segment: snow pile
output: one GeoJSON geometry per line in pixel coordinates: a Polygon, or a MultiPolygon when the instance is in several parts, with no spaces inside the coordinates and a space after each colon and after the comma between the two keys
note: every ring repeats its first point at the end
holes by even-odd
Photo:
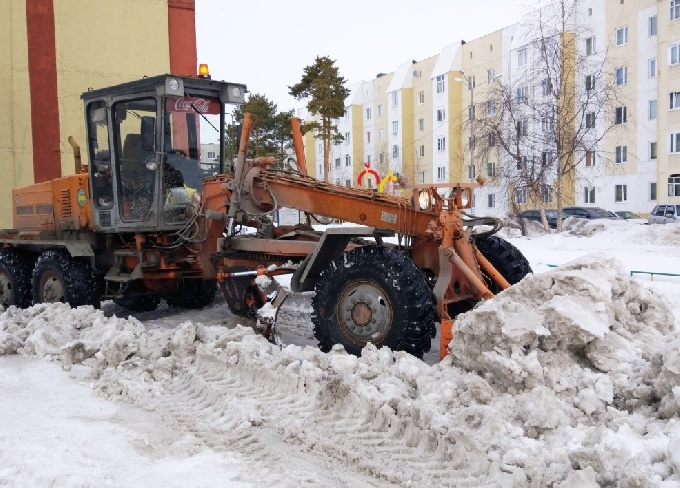
{"type": "MultiPolygon", "coordinates": [[[[163,416],[165,423],[192,436],[190,442],[217,450],[239,450],[261,456],[264,468],[277,450],[294,448],[323,457],[329,463],[394,485],[517,486],[680,486],[680,336],[672,331],[673,315],[659,296],[626,277],[617,261],[594,255],[524,281],[459,318],[455,325],[453,355],[433,367],[408,355],[368,346],[360,359],[337,347],[327,355],[312,347],[287,346],[281,350],[242,326],[231,329],[186,322],[174,330],[149,329],[135,319],[106,318],[101,312],[85,307],[74,310],[62,305],[41,305],[22,311],[11,308],[0,315],[0,352],[56,359],[67,369],[80,362],[89,369],[94,390],[106,398],[127,401],[163,416]]],[[[304,483],[303,478],[289,480],[292,485],[304,483]]]]}

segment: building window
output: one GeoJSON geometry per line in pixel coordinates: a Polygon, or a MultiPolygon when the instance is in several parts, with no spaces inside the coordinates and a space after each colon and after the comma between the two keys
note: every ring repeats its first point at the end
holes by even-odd
{"type": "Polygon", "coordinates": [[[522,135],[528,135],[528,121],[527,119],[524,119],[517,121],[516,128],[518,137],[522,135]]]}
{"type": "Polygon", "coordinates": [[[382,117],[382,106],[380,103],[377,107],[377,117],[382,117]]]}
{"type": "Polygon", "coordinates": [[[398,106],[398,92],[396,91],[391,92],[392,107],[394,107],[398,106]]]}
{"type": "Polygon", "coordinates": [[[418,122],[420,131],[424,131],[425,127],[425,122],[424,118],[420,118],[418,122]]]}
{"type": "Polygon", "coordinates": [[[338,186],[340,185],[340,179],[336,179],[335,181],[335,185],[338,186]]]}
{"type": "Polygon", "coordinates": [[[593,187],[585,187],[584,190],[584,203],[595,203],[595,188],[593,187]]]}
{"type": "Polygon", "coordinates": [[[526,103],[528,98],[528,85],[526,84],[522,84],[517,87],[516,92],[516,101],[519,103],[526,103]]]}
{"type": "Polygon", "coordinates": [[[648,37],[652,37],[657,35],[657,16],[655,15],[648,18],[648,37]]]}
{"type": "Polygon", "coordinates": [[[675,91],[677,92],[671,92],[670,95],[669,105],[669,109],[672,110],[680,108],[680,91],[675,91]]]}
{"type": "Polygon", "coordinates": [[[379,164],[384,164],[385,160],[385,153],[383,152],[382,151],[379,155],[379,164]]]}
{"type": "Polygon", "coordinates": [[[345,158],[345,166],[351,166],[351,157],[350,155],[346,155],[345,158]]]}
{"type": "Polygon", "coordinates": [[[669,49],[670,52],[669,57],[669,65],[673,66],[676,65],[680,64],[680,44],[674,44],[676,45],[672,45],[669,49]]]}
{"type": "Polygon", "coordinates": [[[517,56],[517,63],[518,67],[522,67],[526,65],[528,61],[528,52],[526,48],[523,48],[518,51],[517,56]]]}
{"type": "Polygon", "coordinates": [[[397,145],[393,145],[392,152],[392,157],[394,158],[398,158],[399,156],[399,146],[397,145]]]}
{"type": "Polygon", "coordinates": [[[657,143],[655,142],[650,142],[649,148],[650,160],[656,160],[657,158],[657,143]]]}
{"type": "Polygon", "coordinates": [[[366,108],[366,119],[369,120],[371,119],[371,108],[366,108]]]}
{"type": "Polygon", "coordinates": [[[547,96],[551,94],[552,90],[552,84],[549,79],[543,79],[541,83],[541,88],[542,96],[547,96]]]}
{"type": "Polygon", "coordinates": [[[346,179],[345,181],[345,185],[346,187],[350,187],[352,186],[351,181],[351,179],[346,179]]]}
{"type": "Polygon", "coordinates": [[[418,103],[420,104],[424,104],[425,102],[425,92],[423,91],[419,91],[418,94],[418,103]]]}
{"type": "Polygon", "coordinates": [[[595,76],[593,75],[587,75],[585,78],[585,87],[587,91],[593,90],[595,87],[595,76]]]}
{"type": "Polygon", "coordinates": [[[369,131],[366,132],[366,137],[367,143],[371,143],[371,132],[369,131]]]}
{"type": "Polygon", "coordinates": [[[487,102],[487,116],[491,116],[495,115],[495,101],[491,100],[490,100],[488,101],[487,102]]]}
{"type": "Polygon", "coordinates": [[[488,194],[487,197],[487,205],[490,209],[491,208],[495,207],[495,194],[488,194]]]}
{"type": "Polygon", "coordinates": [[[379,129],[379,140],[384,140],[384,129],[380,128],[382,129],[379,129]]]}
{"type": "Polygon", "coordinates": [[[475,169],[474,165],[468,165],[468,178],[470,179],[474,179],[475,177],[475,169]]]}
{"type": "Polygon", "coordinates": [[[493,162],[488,162],[487,165],[487,175],[490,179],[491,178],[496,176],[496,164],[493,162]]]}
{"type": "Polygon", "coordinates": [[[444,180],[445,178],[445,167],[440,166],[440,167],[437,168],[437,176],[438,180],[444,180]]]}
{"type": "Polygon", "coordinates": [[[425,172],[419,172],[417,176],[417,180],[419,184],[421,184],[425,183],[425,172]]]}
{"type": "Polygon", "coordinates": [[[392,121],[392,132],[393,134],[397,134],[398,132],[398,121],[392,121]]]}
{"type": "Polygon", "coordinates": [[[627,201],[627,185],[623,184],[624,185],[615,185],[615,202],[623,202],[627,201]]]}
{"type": "Polygon", "coordinates": [[[595,54],[596,50],[596,40],[595,36],[591,36],[593,37],[590,37],[585,40],[586,46],[586,55],[591,55],[595,54]]]}
{"type": "Polygon", "coordinates": [[[585,154],[585,163],[586,167],[589,167],[594,166],[595,160],[595,156],[594,151],[591,150],[587,150],[585,154]]]}
{"type": "Polygon", "coordinates": [[[670,140],[669,149],[669,153],[674,153],[672,154],[680,153],[680,132],[674,132],[669,134],[670,140]]]}
{"type": "Polygon", "coordinates": [[[553,119],[548,117],[544,117],[541,121],[541,125],[542,131],[549,131],[554,129],[554,121],[553,119]]]}
{"type": "Polygon", "coordinates": [[[334,162],[335,164],[335,168],[340,168],[341,160],[341,158],[335,158],[334,162]]]}
{"type": "Polygon", "coordinates": [[[672,174],[668,179],[668,196],[680,196],[680,175],[676,174],[672,174]]]}
{"type": "Polygon", "coordinates": [[[445,119],[445,109],[437,109],[436,114],[436,118],[437,122],[443,122],[445,119]]]}
{"type": "Polygon", "coordinates": [[[438,75],[436,78],[436,93],[443,93],[445,90],[445,82],[444,75],[438,75]]]}
{"type": "Polygon", "coordinates": [[[551,166],[551,165],[553,161],[553,156],[551,152],[547,151],[543,151],[542,154],[541,159],[543,168],[544,167],[551,166]]]}
{"type": "Polygon", "coordinates": [[[491,69],[487,70],[487,84],[488,82],[490,84],[494,82],[495,78],[495,69],[491,69]]]}
{"type": "Polygon", "coordinates": [[[350,120],[350,114],[349,109],[346,109],[344,113],[344,119],[346,120],[350,120]]]}
{"type": "Polygon", "coordinates": [[[424,157],[425,155],[425,147],[424,145],[420,145],[419,144],[417,153],[418,157],[424,157]]]}
{"type": "Polygon", "coordinates": [[[627,162],[627,146],[616,146],[615,153],[615,160],[616,164],[623,164],[627,162]]]}
{"type": "Polygon", "coordinates": [[[615,110],[615,124],[622,124],[626,123],[627,119],[627,110],[625,106],[623,107],[617,107],[615,110]]]}
{"type": "Polygon", "coordinates": [[[369,153],[366,157],[367,161],[367,163],[369,163],[370,165],[372,158],[370,154],[369,153]]]}
{"type": "Polygon", "coordinates": [[[627,26],[616,29],[616,46],[620,46],[624,45],[628,43],[628,30],[627,26]]]}
{"type": "Polygon", "coordinates": [[[649,192],[649,198],[652,202],[657,200],[657,186],[656,182],[652,182],[650,183],[649,192]]]}
{"type": "Polygon", "coordinates": [[[437,138],[437,150],[440,151],[445,151],[446,146],[446,142],[445,137],[441,137],[437,138]]]}
{"type": "Polygon", "coordinates": [[[216,157],[216,152],[214,151],[208,151],[207,154],[207,158],[210,159],[215,159],[216,157]]]}
{"type": "Polygon", "coordinates": [[[680,0],[671,0],[670,5],[670,19],[673,20],[680,19],[680,0]]]}
{"type": "Polygon", "coordinates": [[[318,144],[318,154],[323,154],[323,144],[319,143],[321,144],[318,144]]]}
{"type": "Polygon", "coordinates": [[[548,185],[542,185],[541,188],[541,194],[543,203],[551,203],[553,200],[553,190],[552,186],[548,185]]]}
{"type": "Polygon", "coordinates": [[[648,118],[649,120],[653,120],[657,118],[657,100],[650,100],[648,103],[648,118]]]}
{"type": "Polygon", "coordinates": [[[648,62],[648,77],[651,78],[656,78],[657,74],[657,59],[655,58],[650,58],[648,62]]]}
{"type": "Polygon", "coordinates": [[[489,148],[490,147],[492,147],[496,145],[495,137],[495,133],[493,132],[489,132],[487,136],[487,140],[489,148]]]}
{"type": "Polygon", "coordinates": [[[350,142],[350,133],[348,132],[346,132],[344,137],[345,143],[345,144],[349,144],[350,142]]]}
{"type": "Polygon", "coordinates": [[[616,85],[625,85],[627,82],[627,67],[620,67],[616,69],[616,77],[615,81],[616,85]]]}
{"type": "Polygon", "coordinates": [[[586,128],[594,128],[595,126],[595,112],[591,112],[586,114],[586,128]]]}
{"type": "Polygon", "coordinates": [[[521,205],[527,203],[527,189],[525,188],[520,188],[515,190],[516,203],[521,205]]]}

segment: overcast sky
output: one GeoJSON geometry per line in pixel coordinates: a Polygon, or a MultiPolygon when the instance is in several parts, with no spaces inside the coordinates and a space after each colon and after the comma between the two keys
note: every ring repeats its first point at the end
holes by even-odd
{"type": "Polygon", "coordinates": [[[304,67],[313,63],[316,56],[328,56],[335,60],[341,74],[349,84],[373,79],[379,72],[390,73],[399,65],[410,60],[421,60],[438,54],[442,48],[463,39],[469,41],[519,21],[520,15],[533,2],[525,0],[342,0],[337,2],[326,0],[257,0],[243,1],[219,0],[196,0],[196,22],[199,63],[208,63],[213,78],[247,85],[250,92],[264,94],[278,106],[279,111],[303,107],[306,102],[298,102],[288,94],[288,87],[301,79],[304,67]]]}

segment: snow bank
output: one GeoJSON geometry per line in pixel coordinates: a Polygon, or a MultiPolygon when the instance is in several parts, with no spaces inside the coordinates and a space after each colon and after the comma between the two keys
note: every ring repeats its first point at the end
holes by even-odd
{"type": "Polygon", "coordinates": [[[90,368],[94,391],[109,399],[127,401],[159,414],[171,425],[191,433],[196,444],[219,450],[241,449],[255,453],[269,453],[277,443],[313,453],[387,483],[400,485],[511,486],[680,486],[680,336],[672,330],[674,317],[661,297],[626,277],[617,261],[596,255],[526,279],[458,319],[454,332],[453,355],[433,367],[406,354],[368,346],[360,359],[346,354],[340,347],[325,355],[314,348],[291,345],[280,350],[246,328],[209,327],[187,321],[174,330],[149,329],[135,319],[108,318],[89,307],[73,310],[63,305],[39,305],[23,311],[12,308],[0,314],[0,352],[55,359],[67,369],[77,362],[90,368]],[[278,439],[257,435],[264,426],[274,426],[278,439]]]}

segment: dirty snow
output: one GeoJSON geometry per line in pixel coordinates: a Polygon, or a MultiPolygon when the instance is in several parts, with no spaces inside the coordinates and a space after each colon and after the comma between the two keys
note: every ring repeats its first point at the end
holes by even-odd
{"type": "Polygon", "coordinates": [[[199,312],[163,308],[155,312],[130,316],[112,303],[101,309],[38,305],[27,310],[7,309],[0,316],[0,485],[25,486],[553,486],[680,486],[680,335],[676,319],[680,313],[680,278],[638,274],[630,278],[630,270],[680,273],[676,239],[680,226],[649,226],[613,221],[573,225],[564,233],[509,239],[526,254],[536,274],[465,314],[456,323],[451,357],[436,364],[437,337],[425,363],[402,353],[368,347],[360,359],[336,349],[325,355],[313,347],[308,293],[288,300],[279,314],[280,334],[288,345],[282,349],[263,340],[229,313],[222,300],[199,312]]]}

